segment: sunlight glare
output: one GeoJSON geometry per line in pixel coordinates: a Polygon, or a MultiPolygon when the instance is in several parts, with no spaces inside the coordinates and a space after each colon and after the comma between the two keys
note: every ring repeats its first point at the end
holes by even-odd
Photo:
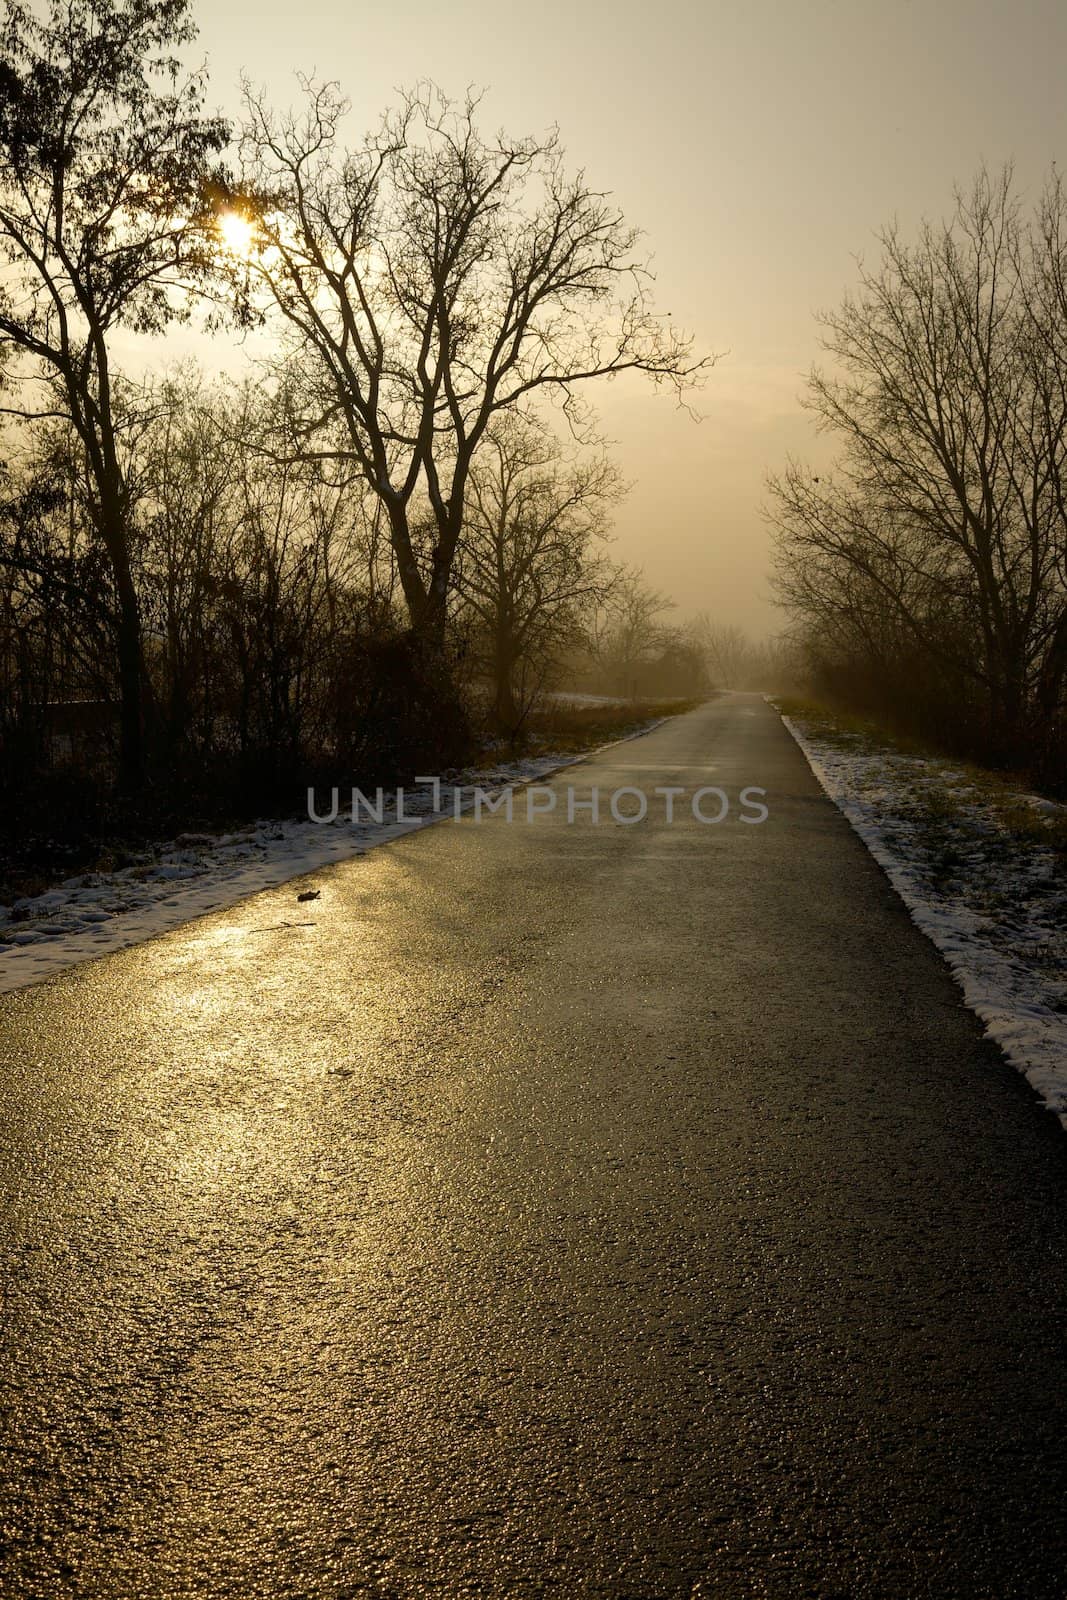
{"type": "Polygon", "coordinates": [[[241,257],[246,257],[251,253],[255,234],[254,224],[248,217],[235,210],[229,209],[219,213],[218,226],[224,247],[230,254],[241,257]]]}

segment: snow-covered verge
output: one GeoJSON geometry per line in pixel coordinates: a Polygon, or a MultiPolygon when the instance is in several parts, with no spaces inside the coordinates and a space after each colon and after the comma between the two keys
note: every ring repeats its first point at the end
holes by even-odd
{"type": "MultiPolygon", "coordinates": [[[[39,982],[63,968],[134,945],[210,912],[226,908],[247,896],[346,860],[454,814],[454,789],[461,788],[461,810],[471,809],[475,787],[494,795],[505,788],[534,782],[591,754],[587,751],[576,754],[551,754],[454,774],[454,783],[442,783],[440,811],[434,812],[431,788],[409,788],[403,798],[403,820],[397,820],[393,793],[386,792],[382,823],[368,820],[361,808],[358,824],[351,821],[351,790],[341,790],[336,821],[286,820],[262,821],[226,835],[185,834],[141,852],[129,852],[129,864],[118,870],[77,874],[44,893],[0,907],[0,993],[39,982]]],[[[648,731],[664,719],[654,719],[625,735],[624,740],[648,731]]],[[[328,811],[330,797],[320,790],[317,804],[328,811]]]]}
{"type": "Polygon", "coordinates": [[[1007,787],[987,775],[943,759],[901,751],[867,731],[853,732],[820,715],[782,716],[825,791],[849,820],[906,904],[915,923],[941,951],[963,991],[965,1002],[986,1025],[986,1031],[1067,1127],[1067,806],[1007,787]]]}
{"type": "Polygon", "coordinates": [[[553,691],[544,696],[547,701],[582,709],[604,707],[616,707],[628,704],[635,704],[615,696],[565,691],[553,691]]]}

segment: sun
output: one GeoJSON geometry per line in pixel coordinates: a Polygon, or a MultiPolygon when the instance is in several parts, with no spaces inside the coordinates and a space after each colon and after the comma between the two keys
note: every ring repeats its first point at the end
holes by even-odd
{"type": "Polygon", "coordinates": [[[238,211],[231,209],[225,209],[218,214],[218,227],[224,248],[229,254],[240,257],[250,256],[255,240],[255,226],[250,218],[238,211]]]}

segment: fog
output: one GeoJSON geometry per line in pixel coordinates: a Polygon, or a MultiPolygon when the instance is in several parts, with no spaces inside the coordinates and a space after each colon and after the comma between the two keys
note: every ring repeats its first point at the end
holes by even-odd
{"type": "Polygon", "coordinates": [[[200,47],[211,61],[213,93],[225,111],[237,114],[242,70],[282,105],[298,99],[297,70],[340,80],[353,102],[353,137],[374,123],[397,89],[426,76],[454,96],[470,85],[487,88],[482,125],[523,135],[558,123],[571,161],[645,230],[657,277],[659,304],[721,357],[699,401],[699,425],[636,380],[598,387],[597,406],[633,492],[617,514],[615,556],[642,565],[651,583],[672,593],[684,610],[707,610],[759,633],[780,625],[767,584],[767,535],[760,515],[764,476],[791,452],[820,460],[827,450],[798,404],[805,376],[819,352],[813,311],[837,304],[853,277],[855,255],[873,252],[875,230],[896,214],[903,225],[950,210],[954,183],[968,184],[979,163],[1014,159],[1024,186],[1035,187],[1062,146],[1062,66],[1067,14],[1054,3],[980,5],[954,0],[927,8],[898,1],[718,4],[547,3],[537,8],[405,0],[375,10],[316,0],[301,5],[296,39],[290,4],[228,0],[200,14],[200,47]]]}

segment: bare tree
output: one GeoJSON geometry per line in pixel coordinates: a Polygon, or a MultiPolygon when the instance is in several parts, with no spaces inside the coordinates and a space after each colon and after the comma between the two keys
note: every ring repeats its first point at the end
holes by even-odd
{"type": "Polygon", "coordinates": [[[136,578],[145,618],[149,660],[172,753],[210,751],[232,729],[246,765],[254,759],[263,775],[286,768],[306,746],[322,746],[329,674],[337,667],[338,644],[357,609],[363,617],[375,608],[361,480],[354,485],[279,449],[288,410],[284,384],[207,384],[195,366],[175,370],[156,390],[152,424],[142,444],[136,578]]]}
{"type": "Polygon", "coordinates": [[[1042,492],[1050,507],[1048,534],[1052,569],[1038,620],[1044,648],[1037,688],[1037,697],[1043,724],[1052,736],[1067,736],[1067,708],[1064,703],[1067,680],[1067,438],[1067,193],[1058,171],[1053,173],[1046,186],[1037,221],[1037,239],[1031,246],[1029,266],[1030,292],[1027,298],[1032,370],[1035,374],[1035,437],[1044,460],[1045,476],[1042,492]]]}
{"type": "Polygon", "coordinates": [[[304,113],[280,118],[248,90],[241,182],[257,220],[258,242],[251,259],[252,276],[286,321],[305,368],[307,448],[319,457],[351,456],[386,509],[398,571],[413,629],[432,646],[441,642],[475,454],[496,418],[534,396],[553,396],[578,419],[580,390],[591,381],[636,370],[681,392],[697,381],[707,362],[693,359],[692,345],[652,309],[648,268],[637,253],[640,235],[582,175],[568,177],[557,133],[538,139],[486,138],[476,125],[477,100],[454,106],[427,86],[410,95],[358,149],[343,149],[340,129],[348,107],[335,85],[307,84],[304,113]],[[422,558],[412,525],[421,496],[430,505],[432,536],[422,558]]]}
{"type": "Polygon", "coordinates": [[[36,432],[25,449],[5,463],[0,508],[0,734],[4,748],[4,779],[17,787],[29,773],[47,762],[53,702],[99,700],[107,691],[112,598],[103,552],[82,537],[84,473],[68,430],[56,425],[36,432]]]}
{"type": "Polygon", "coordinates": [[[3,27],[5,58],[0,65],[0,263],[0,354],[7,356],[8,415],[69,419],[83,448],[93,528],[108,558],[115,595],[116,650],[121,698],[121,774],[127,786],[137,785],[143,768],[141,620],[129,553],[131,509],[110,344],[117,326],[152,334],[189,309],[176,287],[195,281],[210,263],[209,247],[195,221],[201,211],[207,164],[228,140],[226,124],[203,115],[204,74],[183,75],[175,53],[196,36],[184,0],[50,0],[44,18],[13,0],[6,0],[3,27]]]}
{"type": "Polygon", "coordinates": [[[1064,516],[1061,486],[1067,438],[1067,395],[1062,326],[1056,308],[1056,267],[1062,199],[1050,190],[1043,219],[1044,239],[1020,220],[1009,171],[994,179],[983,173],[945,225],[924,225],[912,246],[893,227],[881,234],[882,261],[876,270],[861,270],[861,293],[822,319],[832,370],[812,373],[808,405],[844,446],[836,473],[818,477],[795,464],[771,484],[779,543],[781,592],[788,603],[820,628],[849,634],[871,651],[902,641],[932,667],[974,686],[1007,758],[1012,741],[1025,736],[1053,655],[1067,642],[1062,562],[1064,516]]]}
{"type": "Polygon", "coordinates": [[[605,601],[594,608],[587,634],[589,647],[605,685],[627,698],[635,699],[642,666],[646,666],[672,642],[672,630],[660,619],[676,605],[669,597],[648,587],[640,571],[619,569],[613,586],[605,601]]]}
{"type": "Polygon", "coordinates": [[[174,370],[156,384],[152,398],[152,419],[138,453],[139,503],[135,573],[157,702],[169,753],[180,758],[190,747],[210,745],[222,678],[219,667],[227,649],[218,611],[223,579],[231,560],[230,549],[240,518],[238,491],[243,452],[223,425],[238,408],[211,392],[194,366],[174,370]]]}
{"type": "Polygon", "coordinates": [[[495,721],[508,734],[515,734],[563,649],[578,636],[580,612],[591,602],[605,600],[614,583],[614,572],[594,548],[607,532],[610,509],[624,491],[615,467],[601,455],[568,459],[558,439],[544,427],[516,415],[500,417],[487,434],[469,478],[468,511],[462,535],[457,590],[478,621],[493,684],[495,721]]]}
{"type": "Polygon", "coordinates": [[[704,656],[711,680],[716,687],[727,688],[749,687],[745,681],[750,673],[753,651],[751,641],[740,627],[713,621],[705,612],[690,621],[687,632],[704,656]]]}
{"type": "Polygon", "coordinates": [[[683,628],[683,634],[699,652],[706,665],[710,684],[717,689],[768,690],[795,688],[800,674],[795,647],[787,636],[753,637],[735,624],[718,622],[704,612],[696,615],[683,628]]]}

